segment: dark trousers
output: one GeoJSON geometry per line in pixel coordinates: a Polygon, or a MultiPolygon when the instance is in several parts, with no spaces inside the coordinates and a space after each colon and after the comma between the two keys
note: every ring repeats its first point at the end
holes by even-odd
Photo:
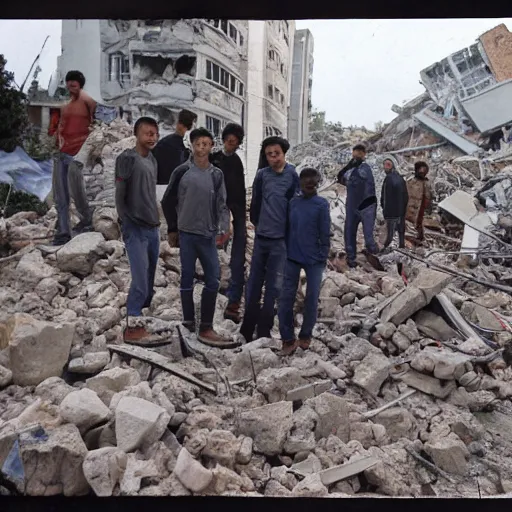
{"type": "Polygon", "coordinates": [[[130,265],[131,275],[131,283],[127,299],[127,316],[141,316],[143,308],[149,307],[154,293],[154,286],[155,274],[159,256],[160,240],[159,228],[155,227],[151,228],[138,225],[129,220],[124,219],[121,229],[130,265]]]}
{"type": "Polygon", "coordinates": [[[372,204],[361,210],[351,208],[347,208],[346,213],[344,234],[345,242],[345,247],[347,254],[347,259],[352,262],[356,260],[357,242],[357,233],[360,222],[362,223],[366,249],[373,254],[378,253],[378,247],[375,241],[373,232],[376,218],[377,204],[372,204]]]}
{"type": "Polygon", "coordinates": [[[53,179],[53,199],[55,203],[58,217],[55,238],[69,238],[71,235],[69,211],[70,199],[73,199],[81,220],[84,225],[90,225],[92,222],[92,213],[89,207],[83,175],[83,165],[79,162],[74,161],[73,157],[65,153],[59,153],[54,160],[53,179]]]}
{"type": "Polygon", "coordinates": [[[388,247],[392,243],[395,231],[397,231],[399,236],[399,248],[405,248],[405,232],[406,228],[405,221],[405,217],[401,217],[399,218],[386,219],[387,233],[386,239],[384,243],[384,247],[388,247]]]}
{"type": "Polygon", "coordinates": [[[295,339],[294,328],[294,317],[293,310],[300,278],[301,269],[305,270],[307,282],[305,302],[304,301],[303,323],[299,335],[299,339],[310,339],[317,319],[318,309],[318,303],[323,272],[325,268],[325,263],[318,263],[306,265],[295,262],[287,259],[285,267],[282,292],[280,297],[278,314],[280,331],[281,337],[283,341],[290,341],[295,339]]]}
{"type": "Polygon", "coordinates": [[[230,303],[239,304],[242,298],[245,277],[246,225],[246,220],[245,215],[233,215],[233,236],[230,263],[231,278],[227,294],[230,303]]]}
{"type": "Polygon", "coordinates": [[[201,303],[201,329],[207,329],[213,327],[216,300],[220,282],[220,268],[215,235],[207,237],[181,231],[179,232],[180,247],[181,277],[180,290],[184,323],[195,324],[195,310],[193,298],[193,290],[196,262],[199,258],[204,273],[205,285],[202,292],[201,303]]]}
{"type": "Polygon", "coordinates": [[[255,238],[249,278],[246,287],[245,313],[240,331],[247,341],[251,341],[257,326],[257,338],[270,337],[270,332],[273,326],[275,313],[275,305],[281,293],[284,267],[286,259],[286,245],[284,239],[269,239],[256,236],[255,238]],[[266,285],[262,307],[260,302],[263,285],[266,285]]]}

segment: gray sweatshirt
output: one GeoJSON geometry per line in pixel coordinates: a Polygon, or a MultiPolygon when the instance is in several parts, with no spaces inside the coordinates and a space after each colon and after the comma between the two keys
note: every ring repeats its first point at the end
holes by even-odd
{"type": "Polygon", "coordinates": [[[155,158],[151,153],[146,157],[141,156],[135,149],[127,149],[117,157],[115,167],[115,199],[118,216],[121,221],[127,219],[139,225],[146,227],[158,227],[160,223],[156,193],[157,171],[157,163],[155,158]]]}
{"type": "Polygon", "coordinates": [[[222,171],[211,164],[207,169],[201,169],[194,165],[192,160],[176,168],[173,172],[167,189],[162,201],[162,208],[167,221],[169,232],[182,231],[207,237],[213,236],[227,232],[229,228],[229,211],[226,204],[226,190],[222,171]]]}

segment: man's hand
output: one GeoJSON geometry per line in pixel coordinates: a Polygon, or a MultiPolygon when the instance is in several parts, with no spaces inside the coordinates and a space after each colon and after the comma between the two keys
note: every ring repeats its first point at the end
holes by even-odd
{"type": "Polygon", "coordinates": [[[230,233],[229,232],[224,234],[216,236],[216,245],[218,249],[222,249],[227,241],[228,241],[230,237],[230,233]]]}
{"type": "Polygon", "coordinates": [[[168,233],[168,242],[170,247],[173,248],[178,248],[179,246],[179,234],[178,232],[174,232],[172,233],[168,233]]]}

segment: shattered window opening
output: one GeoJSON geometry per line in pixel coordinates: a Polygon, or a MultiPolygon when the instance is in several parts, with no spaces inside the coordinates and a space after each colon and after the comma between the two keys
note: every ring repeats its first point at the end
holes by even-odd
{"type": "Polygon", "coordinates": [[[231,23],[229,23],[229,35],[235,42],[237,41],[238,31],[235,26],[231,23]]]}
{"type": "Polygon", "coordinates": [[[173,61],[169,58],[165,58],[158,55],[150,55],[152,56],[144,55],[134,54],[134,64],[138,64],[141,68],[146,67],[150,69],[152,73],[161,77],[162,77],[166,69],[173,61]]]}
{"type": "Polygon", "coordinates": [[[109,81],[116,81],[122,84],[125,84],[129,82],[131,78],[130,71],[130,62],[129,57],[120,52],[117,52],[109,55],[109,81]]]}
{"type": "Polygon", "coordinates": [[[227,35],[228,35],[228,21],[226,20],[221,20],[220,25],[221,30],[227,35]]]}
{"type": "Polygon", "coordinates": [[[270,84],[268,84],[267,89],[268,98],[273,99],[273,86],[270,84]]]}
{"type": "Polygon", "coordinates": [[[224,88],[228,91],[243,96],[244,88],[242,82],[228,71],[208,59],[206,62],[206,79],[214,82],[224,88]]]}
{"type": "Polygon", "coordinates": [[[239,35],[239,45],[242,46],[244,45],[244,38],[242,34],[240,32],[239,35]]]}
{"type": "Polygon", "coordinates": [[[189,56],[187,55],[183,55],[176,60],[175,65],[175,70],[177,74],[184,74],[192,76],[195,76],[196,57],[189,56]]]}

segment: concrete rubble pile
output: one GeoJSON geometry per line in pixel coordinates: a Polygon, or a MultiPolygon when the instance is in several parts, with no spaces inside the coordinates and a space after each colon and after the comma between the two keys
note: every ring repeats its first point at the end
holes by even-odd
{"type": "MultiPolygon", "coordinates": [[[[277,328],[272,339],[261,339],[233,350],[209,349],[187,334],[180,343],[179,252],[162,242],[153,305],[147,313],[149,329],[169,334],[172,344],[150,351],[155,364],[128,351],[123,355],[122,333],[130,272],[113,209],[105,205],[95,211],[96,232],[81,234],[61,248],[29,245],[0,262],[0,491],[5,494],[48,495],[222,495],[316,497],[386,496],[491,496],[512,491],[511,419],[512,373],[508,346],[512,340],[512,296],[432,269],[410,258],[403,259],[407,286],[397,271],[393,254],[381,258],[385,270],[377,271],[363,261],[360,268],[347,270],[336,253],[342,239],[334,228],[333,254],[322,287],[318,323],[310,350],[282,358],[277,328]]],[[[44,219],[24,212],[6,220],[7,234],[24,238],[49,235],[56,219],[53,208],[44,219]]],[[[220,294],[215,318],[221,332],[236,336],[237,326],[221,316],[227,300],[220,294]]],[[[108,168],[129,139],[121,139],[102,148],[103,166],[108,168]]],[[[228,255],[221,251],[222,288],[229,278],[228,255]]],[[[300,322],[302,304],[299,298],[296,315],[300,322]]],[[[249,259],[253,232],[249,231],[249,259]]]]}

